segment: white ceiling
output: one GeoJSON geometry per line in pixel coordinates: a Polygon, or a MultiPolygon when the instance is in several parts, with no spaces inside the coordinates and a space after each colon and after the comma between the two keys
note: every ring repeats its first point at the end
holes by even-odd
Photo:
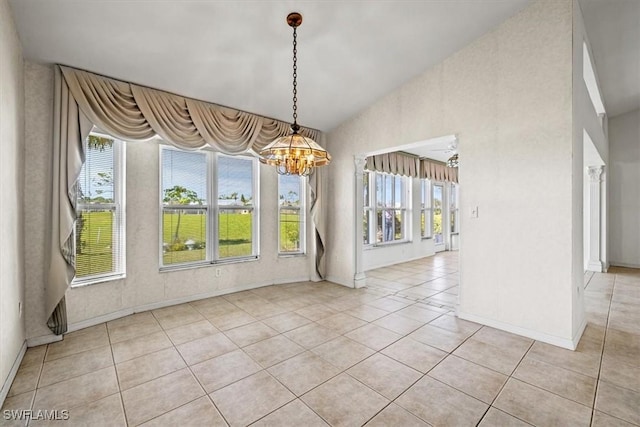
{"type": "Polygon", "coordinates": [[[379,98],[471,42],[526,6],[530,0],[501,0],[323,1],[316,1],[97,0],[10,0],[26,60],[44,63],[59,63],[148,86],[287,121],[291,120],[292,33],[284,19],[290,11],[300,11],[305,21],[298,32],[298,51],[299,123],[328,132],[379,98]]]}
{"type": "Polygon", "coordinates": [[[640,108],[640,0],[579,0],[583,14],[588,37],[591,45],[593,57],[607,114],[611,118],[640,108]]]}
{"type": "MultiPolygon", "coordinates": [[[[291,121],[291,29],[285,24],[285,16],[292,11],[302,12],[305,21],[299,31],[299,122],[327,132],[386,94],[471,42],[526,6],[532,0],[382,0],[366,2],[358,0],[329,1],[317,0],[305,1],[125,0],[10,0],[26,60],[44,63],[60,63],[148,86],[287,121],[291,121]]],[[[613,116],[640,108],[640,0],[580,0],[608,115],[613,116]]]]}

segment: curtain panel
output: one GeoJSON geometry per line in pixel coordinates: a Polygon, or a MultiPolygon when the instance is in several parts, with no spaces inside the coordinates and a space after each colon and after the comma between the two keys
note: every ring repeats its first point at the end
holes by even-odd
{"type": "Polygon", "coordinates": [[[423,178],[436,181],[446,181],[458,183],[458,168],[448,168],[445,163],[438,162],[433,160],[425,159],[420,160],[420,178],[423,178]]]}
{"type": "MultiPolygon", "coordinates": [[[[273,140],[290,132],[288,123],[124,82],[63,66],[55,66],[53,154],[50,247],[45,307],[50,329],[57,334],[66,333],[66,314],[64,296],[75,274],[75,257],[73,239],[76,215],[75,204],[75,186],[84,161],[85,141],[94,125],[117,138],[129,141],[145,140],[157,135],[174,146],[187,150],[195,150],[207,147],[219,152],[234,155],[246,153],[256,154],[273,140]]],[[[300,132],[304,135],[318,141],[321,132],[303,127],[300,132]]],[[[324,230],[323,219],[314,208],[313,220],[318,231],[324,230]]],[[[316,264],[321,267],[324,246],[320,232],[316,264]]],[[[321,189],[312,187],[313,205],[319,203],[321,189]]],[[[310,185],[320,185],[319,180],[311,179],[310,185]]]]}
{"type": "Polygon", "coordinates": [[[367,170],[390,173],[392,174],[408,176],[416,178],[419,176],[420,161],[418,157],[412,155],[399,152],[391,152],[367,157],[365,166],[367,170]]]}

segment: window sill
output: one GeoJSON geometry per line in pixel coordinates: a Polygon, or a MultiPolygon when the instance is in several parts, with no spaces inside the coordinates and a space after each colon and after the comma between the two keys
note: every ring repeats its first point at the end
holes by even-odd
{"type": "Polygon", "coordinates": [[[295,253],[278,253],[278,258],[294,258],[305,257],[308,255],[304,252],[297,252],[295,253]]]}
{"type": "Polygon", "coordinates": [[[72,289],[104,283],[119,280],[126,278],[126,273],[120,273],[118,274],[84,279],[76,280],[72,281],[70,286],[72,289]]]}
{"type": "Polygon", "coordinates": [[[366,250],[376,249],[399,245],[408,244],[412,242],[408,240],[403,240],[401,241],[397,241],[380,243],[368,245],[365,245],[364,248],[366,250]]]}
{"type": "Polygon", "coordinates": [[[183,264],[179,264],[167,266],[161,266],[159,269],[160,272],[168,272],[208,267],[213,267],[217,266],[248,262],[259,261],[261,256],[250,256],[252,257],[240,258],[227,259],[212,261],[207,261],[196,263],[183,264]]]}

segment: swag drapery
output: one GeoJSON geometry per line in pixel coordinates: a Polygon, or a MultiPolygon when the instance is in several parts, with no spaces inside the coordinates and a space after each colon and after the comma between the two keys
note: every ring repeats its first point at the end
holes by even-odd
{"type": "MultiPolygon", "coordinates": [[[[55,66],[54,117],[51,222],[51,237],[48,279],[46,286],[46,311],[49,328],[56,334],[63,334],[67,328],[64,296],[75,274],[75,256],[73,244],[73,232],[76,218],[75,185],[84,161],[84,142],[94,125],[117,138],[128,141],[145,140],[157,135],[180,149],[193,150],[207,147],[226,154],[257,153],[274,139],[289,133],[288,123],[112,79],[63,66],[55,66]]],[[[324,231],[323,220],[320,214],[321,185],[319,180],[313,177],[309,181],[311,188],[311,215],[314,222],[316,241],[316,264],[318,276],[323,277],[324,231]]],[[[301,133],[317,141],[321,135],[316,129],[302,129],[301,133]]]]}
{"type": "Polygon", "coordinates": [[[435,181],[447,181],[455,183],[458,183],[458,168],[453,168],[447,167],[445,163],[438,162],[433,160],[425,159],[420,160],[420,178],[423,178],[435,181]]]}
{"type": "Polygon", "coordinates": [[[410,154],[399,152],[392,152],[378,155],[367,156],[365,166],[367,170],[407,176],[417,178],[422,178],[437,181],[446,181],[458,183],[458,168],[450,168],[444,163],[428,159],[422,159],[410,154]]]}
{"type": "Polygon", "coordinates": [[[400,152],[392,152],[378,155],[368,156],[366,160],[365,168],[368,170],[407,176],[417,178],[419,175],[420,161],[418,157],[416,156],[400,152]]]}

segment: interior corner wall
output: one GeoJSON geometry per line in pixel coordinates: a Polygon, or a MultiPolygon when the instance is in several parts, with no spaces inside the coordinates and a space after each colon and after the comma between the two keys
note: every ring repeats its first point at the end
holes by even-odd
{"type": "Polygon", "coordinates": [[[22,357],[25,340],[24,301],[24,239],[23,230],[24,220],[22,198],[24,190],[23,174],[24,166],[24,98],[23,63],[22,49],[12,17],[10,6],[6,0],[0,0],[0,145],[2,152],[0,156],[0,180],[6,190],[1,198],[0,235],[0,407],[22,357]]]}
{"type": "Polygon", "coordinates": [[[536,2],[444,61],[388,95],[328,134],[329,148],[335,159],[330,166],[329,236],[327,244],[329,277],[344,283],[353,283],[355,249],[352,228],[361,226],[361,219],[346,202],[354,198],[354,155],[456,133],[460,142],[460,301],[458,313],[461,317],[566,347],[572,346],[572,52],[572,1],[543,0],[536,2]],[[478,206],[479,217],[471,220],[469,211],[478,206]]]}
{"type": "Polygon", "coordinates": [[[609,181],[610,186],[609,211],[610,261],[612,265],[640,268],[640,132],[640,109],[609,119],[609,162],[610,166],[609,181]]]}
{"type": "MultiPolygon", "coordinates": [[[[583,44],[590,52],[590,46],[578,0],[573,0],[573,57],[572,86],[573,119],[572,196],[572,274],[572,336],[576,344],[585,328],[584,299],[583,289],[584,285],[585,257],[585,249],[588,245],[588,237],[584,235],[591,228],[585,222],[585,215],[589,202],[588,197],[589,193],[587,172],[587,166],[605,165],[605,174],[608,174],[609,146],[606,131],[589,95],[584,77],[583,44]],[[585,153],[585,143],[594,146],[598,154],[585,153]]],[[[601,257],[606,255],[607,230],[606,223],[606,181],[601,196],[602,209],[601,218],[601,257]]],[[[597,82],[598,78],[597,70],[593,67],[597,82]]]]}

